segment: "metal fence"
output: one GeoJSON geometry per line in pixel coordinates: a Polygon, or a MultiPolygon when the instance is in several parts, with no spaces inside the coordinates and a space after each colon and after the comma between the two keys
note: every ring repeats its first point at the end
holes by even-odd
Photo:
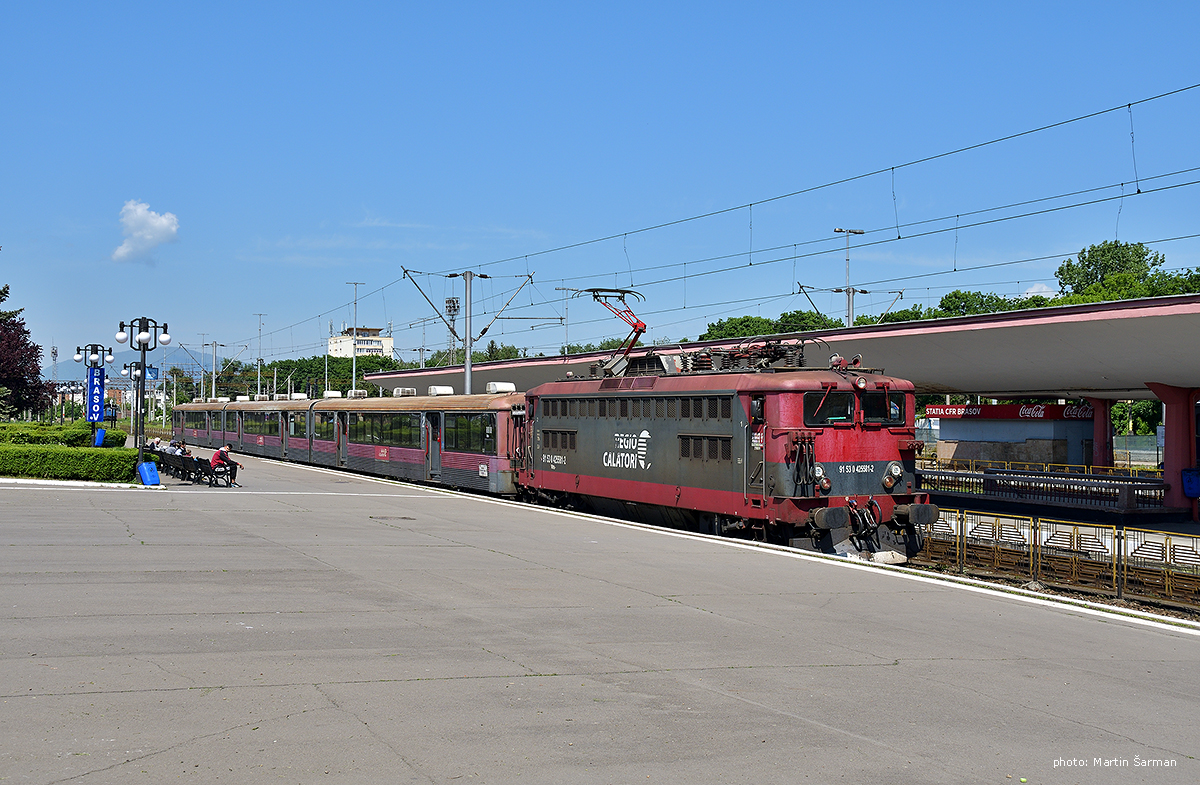
{"type": "Polygon", "coordinates": [[[1101,508],[1130,510],[1163,507],[1167,485],[1160,478],[1093,474],[1075,474],[1011,468],[982,466],[977,462],[977,471],[922,469],[917,473],[921,490],[937,493],[967,494],[1020,501],[1063,503],[1101,508]]]}
{"type": "Polygon", "coordinates": [[[1092,476],[1127,477],[1161,479],[1164,470],[1152,468],[1137,468],[1126,465],[1106,466],[997,460],[918,458],[918,467],[924,470],[932,470],[974,472],[983,472],[987,470],[1026,471],[1092,476]]]}
{"type": "Polygon", "coordinates": [[[1176,603],[1200,608],[1200,536],[1091,524],[1045,518],[958,510],[943,510],[938,522],[922,527],[924,549],[913,561],[959,572],[991,575],[1038,582],[1050,586],[1080,588],[1121,598],[1125,596],[1176,603]]]}

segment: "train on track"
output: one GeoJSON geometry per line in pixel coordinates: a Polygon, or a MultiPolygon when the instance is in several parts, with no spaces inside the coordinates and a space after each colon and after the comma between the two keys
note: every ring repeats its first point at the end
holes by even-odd
{"type": "Polygon", "coordinates": [[[913,384],[834,354],[826,368],[806,366],[803,346],[769,342],[698,352],[626,354],[594,367],[592,375],[560,379],[518,393],[512,385],[492,383],[485,394],[456,395],[438,387],[419,397],[414,389],[396,388],[394,397],[257,400],[209,399],[175,407],[174,434],[192,444],[214,448],[229,442],[236,452],[480,492],[711,534],[735,536],[898,564],[920,549],[919,529],[936,521],[939,511],[916,486],[916,456],[922,445],[915,437],[913,384]]]}

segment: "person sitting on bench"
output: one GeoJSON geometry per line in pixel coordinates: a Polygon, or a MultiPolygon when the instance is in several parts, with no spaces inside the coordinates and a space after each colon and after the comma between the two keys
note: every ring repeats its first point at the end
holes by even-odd
{"type": "Polygon", "coordinates": [[[229,475],[230,483],[232,487],[241,487],[236,481],[237,469],[242,465],[231,458],[228,452],[232,449],[232,444],[226,444],[213,453],[210,463],[211,467],[215,470],[224,466],[229,475]]]}

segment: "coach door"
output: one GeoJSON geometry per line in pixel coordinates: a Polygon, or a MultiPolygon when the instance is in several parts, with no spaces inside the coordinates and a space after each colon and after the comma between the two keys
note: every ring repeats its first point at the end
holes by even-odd
{"type": "Polygon", "coordinates": [[[440,479],[441,469],[441,415],[437,412],[429,412],[425,414],[426,426],[425,430],[427,463],[427,478],[431,480],[440,479]]]}
{"type": "Polygon", "coordinates": [[[336,434],[337,442],[336,446],[337,466],[344,468],[347,464],[348,445],[348,418],[349,416],[347,412],[338,412],[336,416],[336,434]]]}

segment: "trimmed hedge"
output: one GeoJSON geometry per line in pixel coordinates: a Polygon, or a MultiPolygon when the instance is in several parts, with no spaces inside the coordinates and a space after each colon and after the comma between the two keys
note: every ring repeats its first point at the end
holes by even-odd
{"type": "Polygon", "coordinates": [[[130,449],[0,444],[0,476],[69,480],[85,480],[107,482],[136,482],[138,477],[136,469],[137,451],[130,449]]]}
{"type": "MultiPolygon", "coordinates": [[[[75,447],[91,447],[93,438],[90,423],[77,423],[69,425],[45,425],[34,423],[10,423],[0,425],[0,444],[27,444],[60,445],[75,447]]],[[[122,447],[126,441],[127,433],[117,429],[108,429],[105,434],[104,447],[122,447]]]]}

